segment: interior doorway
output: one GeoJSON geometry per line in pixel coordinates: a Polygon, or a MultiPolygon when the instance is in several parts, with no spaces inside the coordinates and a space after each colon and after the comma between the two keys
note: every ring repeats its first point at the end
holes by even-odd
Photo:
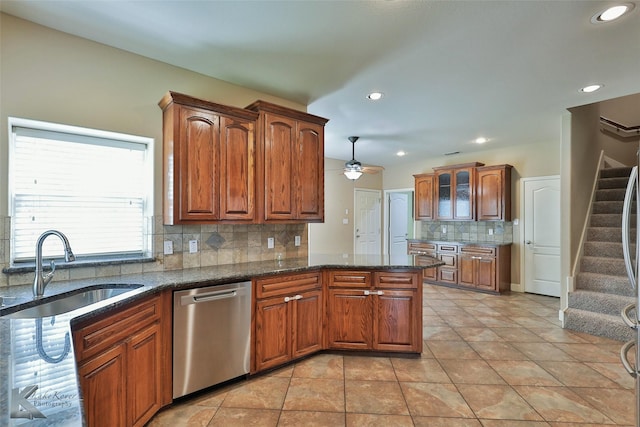
{"type": "Polygon", "coordinates": [[[560,259],[560,183],[559,176],[522,178],[523,187],[522,198],[522,243],[522,278],[525,292],[559,297],[561,290],[560,280],[561,276],[560,259]]]}
{"type": "Polygon", "coordinates": [[[362,255],[382,254],[381,235],[381,225],[382,221],[381,212],[381,192],[378,190],[355,189],[354,218],[354,253],[362,255]]]}
{"type": "Polygon", "coordinates": [[[384,253],[390,256],[406,257],[407,253],[407,239],[415,237],[414,202],[414,193],[413,189],[401,189],[385,191],[384,232],[384,253]]]}

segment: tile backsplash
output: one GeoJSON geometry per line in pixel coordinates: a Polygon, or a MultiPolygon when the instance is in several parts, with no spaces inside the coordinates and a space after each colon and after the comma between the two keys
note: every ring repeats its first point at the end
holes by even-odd
{"type": "MultiPolygon", "coordinates": [[[[104,265],[61,269],[56,271],[56,280],[67,280],[113,276],[117,275],[193,268],[245,262],[273,260],[279,255],[284,258],[306,257],[308,252],[307,224],[264,224],[242,225],[188,225],[164,226],[161,217],[157,217],[152,221],[153,226],[149,236],[152,241],[154,261],[133,263],[104,263],[104,265]],[[173,255],[164,255],[164,243],[167,239],[173,243],[173,255]],[[189,240],[198,240],[198,253],[189,253],[189,240]],[[269,237],[274,237],[274,249],[269,249],[266,243],[269,237]],[[294,246],[295,236],[301,236],[301,246],[294,246]]],[[[4,217],[3,226],[0,230],[0,269],[10,267],[10,239],[11,217],[4,217]]],[[[25,273],[0,275],[0,286],[29,284],[33,282],[33,272],[25,273]]]]}
{"type": "Polygon", "coordinates": [[[471,221],[421,221],[418,227],[419,238],[431,240],[495,243],[513,243],[513,222],[479,221],[475,222],[471,221]]]}

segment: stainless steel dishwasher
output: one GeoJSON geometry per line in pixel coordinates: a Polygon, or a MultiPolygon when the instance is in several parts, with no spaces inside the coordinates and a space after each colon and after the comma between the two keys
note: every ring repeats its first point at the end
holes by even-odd
{"type": "Polygon", "coordinates": [[[173,397],[177,398],[222,382],[247,374],[250,368],[251,281],[179,291],[174,292],[173,349],[173,397]]]}

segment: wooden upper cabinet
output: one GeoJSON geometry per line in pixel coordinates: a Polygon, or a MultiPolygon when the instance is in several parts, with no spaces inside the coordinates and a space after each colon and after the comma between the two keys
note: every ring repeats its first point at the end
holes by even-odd
{"type": "Polygon", "coordinates": [[[328,120],[323,118],[262,101],[257,101],[246,108],[260,114],[258,121],[258,192],[258,200],[264,201],[259,208],[261,218],[266,222],[324,222],[324,126],[328,120]]]}
{"type": "Polygon", "coordinates": [[[434,182],[434,174],[421,174],[419,175],[414,175],[415,180],[414,211],[415,209],[414,215],[416,220],[433,220],[434,182]]]}
{"type": "Polygon", "coordinates": [[[258,116],[255,112],[213,103],[170,91],[159,103],[163,113],[164,224],[187,224],[219,222],[240,223],[255,222],[257,218],[255,201],[256,193],[256,154],[255,123],[258,116]]]}
{"type": "Polygon", "coordinates": [[[471,220],[475,219],[475,168],[484,164],[475,162],[472,163],[434,168],[435,174],[435,219],[440,220],[471,220]]]}
{"type": "Polygon", "coordinates": [[[481,221],[511,221],[511,173],[512,165],[506,165],[488,166],[477,168],[477,219],[481,221]]]}

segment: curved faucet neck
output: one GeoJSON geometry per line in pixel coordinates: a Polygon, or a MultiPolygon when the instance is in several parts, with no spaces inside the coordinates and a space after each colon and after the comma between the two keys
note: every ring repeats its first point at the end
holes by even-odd
{"type": "Polygon", "coordinates": [[[48,230],[41,234],[37,240],[36,245],[35,279],[34,277],[33,290],[34,298],[39,298],[43,296],[45,288],[52,279],[55,271],[55,264],[53,260],[51,263],[52,271],[45,275],[43,272],[43,257],[42,250],[45,239],[50,235],[54,235],[60,238],[64,245],[65,257],[65,262],[71,262],[75,261],[75,257],[72,251],[67,237],[62,233],[56,230],[48,230]]]}

